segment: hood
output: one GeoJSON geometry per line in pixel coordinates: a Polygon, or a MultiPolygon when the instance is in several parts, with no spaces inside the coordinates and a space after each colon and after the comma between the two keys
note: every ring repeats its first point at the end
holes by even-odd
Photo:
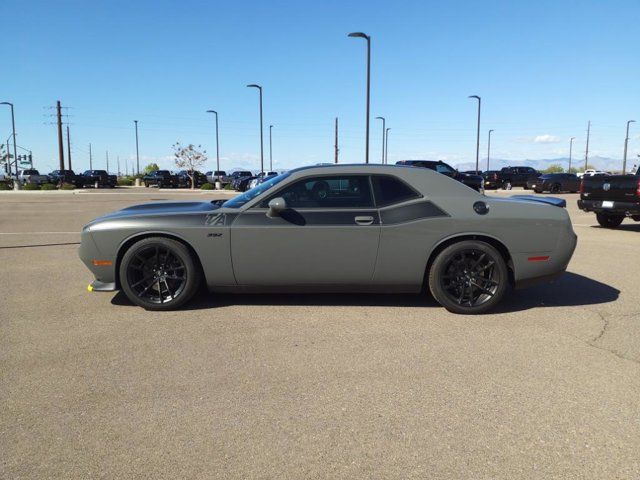
{"type": "Polygon", "coordinates": [[[137,216],[150,215],[163,215],[204,212],[217,210],[224,201],[215,201],[199,202],[186,201],[184,202],[159,202],[136,205],[125,208],[105,215],[95,219],[91,223],[107,219],[113,219],[137,216]]]}

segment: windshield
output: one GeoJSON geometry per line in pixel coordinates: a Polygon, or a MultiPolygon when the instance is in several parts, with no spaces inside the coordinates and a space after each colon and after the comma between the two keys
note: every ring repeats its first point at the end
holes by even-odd
{"type": "Polygon", "coordinates": [[[236,197],[225,202],[222,206],[229,208],[239,208],[280,182],[289,176],[289,173],[285,173],[274,177],[236,197]]]}

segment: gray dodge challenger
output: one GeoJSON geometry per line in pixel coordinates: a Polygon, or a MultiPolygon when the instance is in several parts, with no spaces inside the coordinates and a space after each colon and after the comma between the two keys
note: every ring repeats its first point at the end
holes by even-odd
{"type": "Polygon", "coordinates": [[[422,292],[428,288],[436,301],[451,312],[466,314],[484,313],[499,303],[511,286],[517,288],[556,277],[566,269],[578,241],[568,215],[558,198],[489,198],[459,182],[431,170],[405,166],[371,165],[328,165],[299,168],[280,175],[230,200],[167,202],[133,206],[97,218],[83,228],[79,256],[96,278],[88,288],[91,292],[122,290],[133,303],[150,310],[174,310],[189,301],[204,283],[210,292],[422,292]]]}

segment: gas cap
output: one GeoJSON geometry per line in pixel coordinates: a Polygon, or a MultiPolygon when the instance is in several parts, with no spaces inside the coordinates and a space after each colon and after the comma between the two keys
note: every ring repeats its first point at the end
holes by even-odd
{"type": "Polygon", "coordinates": [[[484,215],[488,213],[489,209],[489,206],[483,201],[478,201],[474,203],[473,208],[476,213],[480,215],[484,215]]]}

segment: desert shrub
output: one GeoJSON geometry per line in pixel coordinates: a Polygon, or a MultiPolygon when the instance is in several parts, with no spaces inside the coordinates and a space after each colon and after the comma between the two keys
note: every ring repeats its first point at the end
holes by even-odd
{"type": "Polygon", "coordinates": [[[75,188],[76,187],[72,184],[68,183],[63,183],[60,188],[62,190],[74,190],[75,188]]]}
{"type": "Polygon", "coordinates": [[[132,186],[133,184],[133,180],[129,179],[131,178],[119,178],[117,184],[120,186],[132,186]]]}
{"type": "Polygon", "coordinates": [[[46,183],[41,185],[41,190],[56,190],[56,186],[50,183],[46,183]]]}
{"type": "Polygon", "coordinates": [[[40,190],[40,186],[38,184],[32,183],[27,183],[23,185],[22,189],[26,191],[33,191],[40,190]]]}
{"type": "Polygon", "coordinates": [[[7,182],[0,182],[0,190],[5,191],[11,190],[14,188],[7,182]]]}
{"type": "Polygon", "coordinates": [[[210,183],[205,183],[199,188],[202,190],[212,190],[214,189],[214,185],[210,183]]]}

